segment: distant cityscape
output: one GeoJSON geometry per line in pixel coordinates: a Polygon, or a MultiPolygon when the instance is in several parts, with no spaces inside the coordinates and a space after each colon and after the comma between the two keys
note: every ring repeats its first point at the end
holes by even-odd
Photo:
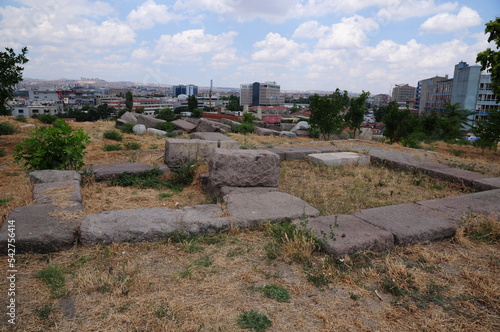
{"type": "MultiPolygon", "coordinates": [[[[164,108],[170,108],[174,110],[179,107],[187,106],[188,96],[196,96],[200,109],[211,110],[226,107],[230,96],[237,96],[245,111],[252,110],[279,115],[289,114],[291,110],[300,111],[303,116],[307,116],[307,99],[314,94],[328,94],[332,91],[281,91],[280,86],[277,82],[257,82],[241,84],[239,88],[223,87],[212,87],[212,81],[209,87],[200,87],[192,84],[182,85],[142,84],[130,82],[109,82],[96,78],[81,77],[80,80],[63,79],[57,80],[44,80],[26,79],[16,87],[15,100],[10,102],[13,116],[31,117],[36,114],[49,114],[56,115],[66,112],[68,108],[81,109],[85,106],[95,107],[105,104],[118,112],[125,109],[125,95],[129,90],[134,96],[132,111],[139,111],[152,115],[164,108]]],[[[481,72],[481,65],[468,65],[465,61],[455,65],[453,79],[446,76],[436,76],[419,80],[415,86],[408,84],[396,84],[392,90],[392,95],[380,94],[370,96],[368,101],[370,108],[385,106],[391,101],[396,101],[401,108],[409,108],[412,112],[420,114],[434,110],[438,112],[442,111],[447,103],[460,104],[461,108],[472,111],[471,120],[483,120],[488,114],[489,110],[498,108],[496,97],[491,90],[491,75],[481,72]]]]}

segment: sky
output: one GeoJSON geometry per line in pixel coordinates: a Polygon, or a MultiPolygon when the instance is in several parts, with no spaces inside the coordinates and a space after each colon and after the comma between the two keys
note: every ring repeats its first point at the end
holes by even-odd
{"type": "Polygon", "coordinates": [[[0,7],[0,46],[13,48],[17,52],[27,45],[29,62],[25,66],[23,77],[39,79],[77,79],[81,77],[98,78],[110,81],[130,81],[149,84],[192,84],[209,87],[211,79],[216,87],[234,87],[255,82],[275,81],[284,90],[346,90],[353,92],[390,93],[395,84],[409,84],[416,87],[418,80],[439,75],[453,77],[454,65],[461,61],[474,65],[477,53],[495,45],[489,44],[484,29],[486,23],[500,16],[500,0],[464,0],[452,1],[430,0],[177,0],[171,1],[149,0],[111,0],[103,1],[81,0],[64,1],[60,0],[2,0],[0,7]]]}

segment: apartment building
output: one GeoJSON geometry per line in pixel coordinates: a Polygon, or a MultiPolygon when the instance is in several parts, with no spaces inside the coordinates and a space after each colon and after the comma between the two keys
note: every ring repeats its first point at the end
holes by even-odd
{"type": "Polygon", "coordinates": [[[269,106],[284,105],[284,97],[281,96],[280,91],[280,85],[276,84],[276,82],[265,82],[263,83],[256,82],[249,84],[244,84],[240,85],[240,105],[245,106],[269,106]]]}

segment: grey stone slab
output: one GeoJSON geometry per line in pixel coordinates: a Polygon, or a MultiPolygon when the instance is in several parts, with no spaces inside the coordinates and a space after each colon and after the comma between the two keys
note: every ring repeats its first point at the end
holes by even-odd
{"type": "Polygon", "coordinates": [[[294,132],[288,131],[281,131],[279,134],[279,136],[283,137],[296,138],[297,136],[298,135],[294,132]]]}
{"type": "Polygon", "coordinates": [[[314,208],[304,201],[294,196],[278,191],[255,193],[238,193],[226,195],[224,198],[229,218],[235,225],[242,227],[256,226],[267,221],[274,222],[319,216],[319,212],[314,208]]]}
{"type": "Polygon", "coordinates": [[[29,173],[29,178],[32,184],[38,183],[61,182],[75,180],[81,182],[81,175],[76,171],[52,170],[40,170],[29,173]]]}
{"type": "Polygon", "coordinates": [[[223,133],[230,132],[232,131],[231,126],[217,122],[218,121],[213,121],[203,118],[201,118],[198,123],[196,130],[198,132],[218,132],[223,133]]]}
{"type": "Polygon", "coordinates": [[[166,121],[161,119],[158,119],[152,116],[141,114],[139,114],[137,119],[137,123],[140,124],[145,125],[147,129],[148,128],[155,128],[158,124],[163,123],[167,122],[166,121]]]}
{"type": "Polygon", "coordinates": [[[108,244],[112,242],[128,242],[155,241],[164,239],[174,234],[181,233],[188,233],[192,234],[205,233],[213,233],[217,231],[221,231],[229,227],[229,223],[227,219],[222,217],[223,211],[217,204],[206,205],[190,206],[179,209],[160,208],[136,209],[103,212],[84,216],[81,224],[80,233],[80,239],[82,244],[108,244]]]}
{"type": "Polygon", "coordinates": [[[331,145],[329,146],[320,146],[314,148],[322,153],[340,152],[342,148],[335,146],[331,145]]]}
{"type": "Polygon", "coordinates": [[[335,152],[331,153],[317,153],[308,155],[307,158],[310,163],[316,165],[330,167],[336,167],[354,165],[368,165],[370,162],[370,156],[362,154],[351,152],[335,152]]]}
{"type": "Polygon", "coordinates": [[[177,168],[189,161],[193,161],[197,159],[205,159],[209,157],[217,147],[217,142],[195,139],[168,139],[165,144],[165,149],[164,160],[165,164],[171,168],[177,168]]]}
{"type": "Polygon", "coordinates": [[[189,133],[195,130],[196,128],[196,124],[180,119],[172,121],[172,125],[173,124],[178,128],[189,133]]]}
{"type": "Polygon", "coordinates": [[[136,124],[132,129],[134,134],[139,135],[143,135],[146,131],[146,126],[142,124],[136,124]]]}
{"type": "Polygon", "coordinates": [[[38,204],[51,204],[58,200],[54,197],[61,197],[61,192],[66,191],[66,197],[62,197],[64,200],[82,203],[81,189],[79,181],[73,180],[71,181],[58,182],[42,183],[38,183],[33,185],[33,197],[34,201],[38,204]]]}
{"type": "Polygon", "coordinates": [[[313,231],[316,237],[325,242],[323,248],[327,252],[339,256],[349,255],[361,250],[382,251],[394,248],[394,236],[390,232],[370,224],[352,215],[331,215],[329,216],[322,216],[315,218],[308,219],[307,224],[302,226],[313,231]]]}
{"type": "Polygon", "coordinates": [[[278,191],[278,188],[274,187],[229,187],[225,186],[220,188],[220,196],[219,196],[223,201],[223,199],[226,195],[233,194],[258,194],[270,192],[278,191]]]}
{"type": "Polygon", "coordinates": [[[149,128],[145,131],[147,131],[147,133],[157,136],[166,136],[167,134],[167,132],[165,131],[153,128],[149,128]]]}
{"type": "MultiPolygon", "coordinates": [[[[60,209],[50,204],[37,204],[17,208],[7,215],[7,217],[0,231],[0,254],[7,254],[8,242],[8,227],[10,223],[8,221],[13,220],[15,226],[14,230],[15,236],[15,251],[17,254],[26,252],[45,253],[70,249],[76,241],[79,222],[78,220],[64,220],[58,217],[49,215],[55,213],[60,209]]],[[[79,209],[83,208],[82,204],[77,204],[73,209],[79,209]]]]}
{"type": "Polygon", "coordinates": [[[192,139],[197,139],[217,142],[217,148],[234,149],[238,149],[240,148],[240,144],[239,142],[228,137],[221,133],[213,132],[197,132],[190,135],[191,140],[192,139]]]}
{"type": "Polygon", "coordinates": [[[315,148],[309,147],[291,147],[289,148],[282,148],[285,152],[285,160],[289,161],[294,160],[299,160],[307,158],[308,155],[311,154],[317,153],[321,153],[321,151],[315,148]]]}
{"type": "Polygon", "coordinates": [[[255,126],[254,131],[257,135],[264,136],[279,136],[281,132],[274,130],[260,127],[256,127],[255,126]]]}
{"type": "Polygon", "coordinates": [[[422,169],[425,173],[432,177],[450,182],[464,185],[469,187],[473,187],[475,182],[479,180],[483,180],[489,178],[489,176],[482,174],[474,172],[456,168],[452,168],[430,169],[426,168],[422,169]]]}
{"type": "Polygon", "coordinates": [[[92,170],[96,181],[102,181],[110,179],[118,176],[126,172],[129,173],[136,174],[153,169],[153,167],[145,164],[139,163],[135,163],[124,162],[120,163],[115,163],[104,165],[100,165],[92,166],[92,170]]]}
{"type": "Polygon", "coordinates": [[[281,161],[285,160],[285,157],[287,149],[285,148],[265,148],[264,150],[274,153],[278,155],[281,161]]]}
{"type": "Polygon", "coordinates": [[[500,177],[496,177],[498,178],[489,178],[473,181],[473,186],[476,190],[481,191],[500,189],[500,177]]]}
{"type": "Polygon", "coordinates": [[[471,213],[478,214],[498,214],[500,219],[500,189],[487,191],[440,199],[430,200],[417,202],[417,204],[443,212],[450,216],[456,220],[459,220],[471,213]]]}
{"type": "Polygon", "coordinates": [[[126,123],[137,123],[137,119],[134,113],[128,111],[126,112],[118,119],[124,121],[126,123]]]}
{"type": "Polygon", "coordinates": [[[436,211],[417,204],[402,204],[400,205],[388,206],[363,210],[355,213],[353,215],[371,224],[384,229],[390,232],[394,235],[396,244],[405,245],[437,240],[453,236],[456,230],[458,223],[447,215],[441,212],[436,211]]]}

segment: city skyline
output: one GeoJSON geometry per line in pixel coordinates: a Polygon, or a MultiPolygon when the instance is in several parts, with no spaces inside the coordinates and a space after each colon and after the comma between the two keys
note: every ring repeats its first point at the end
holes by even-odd
{"type": "Polygon", "coordinates": [[[245,1],[241,0],[117,1],[99,1],[77,0],[72,2],[23,0],[19,1],[7,0],[0,8],[0,43],[17,51],[27,45],[29,61],[25,66],[24,77],[43,79],[97,77],[109,81],[130,81],[149,84],[193,84],[207,87],[213,78],[215,86],[234,87],[253,82],[276,81],[283,90],[333,90],[337,88],[354,92],[369,91],[373,94],[389,93],[395,84],[407,83],[415,87],[419,79],[436,75],[453,77],[453,66],[461,60],[474,65],[476,54],[489,46],[483,25],[500,15],[500,5],[495,1],[373,0],[359,1],[323,0],[245,1]]]}

